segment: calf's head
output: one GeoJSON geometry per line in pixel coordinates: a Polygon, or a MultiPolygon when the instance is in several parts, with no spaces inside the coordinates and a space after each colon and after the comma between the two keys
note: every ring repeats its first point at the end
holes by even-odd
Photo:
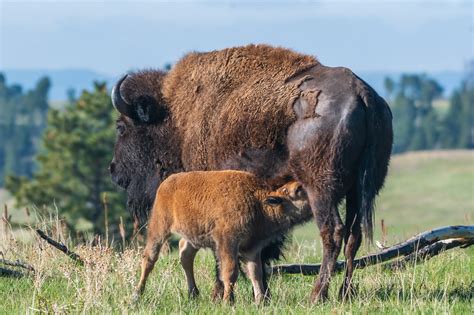
{"type": "Polygon", "coordinates": [[[156,71],[148,71],[122,77],[113,89],[111,97],[114,106],[120,114],[116,124],[117,132],[113,159],[110,164],[109,169],[113,182],[127,191],[127,207],[133,216],[141,222],[146,220],[148,212],[153,203],[157,187],[165,177],[179,169],[179,145],[173,129],[166,105],[161,96],[160,89],[161,80],[163,73],[156,71]]]}
{"type": "Polygon", "coordinates": [[[276,208],[280,208],[283,213],[288,214],[292,216],[300,217],[301,221],[309,220],[311,216],[311,209],[309,205],[307,193],[299,182],[291,181],[272,192],[264,199],[264,204],[276,208]]]}

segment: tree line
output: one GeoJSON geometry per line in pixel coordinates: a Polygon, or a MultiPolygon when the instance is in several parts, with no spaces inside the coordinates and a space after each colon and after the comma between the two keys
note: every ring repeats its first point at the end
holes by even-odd
{"type": "Polygon", "coordinates": [[[48,78],[44,77],[39,80],[34,88],[25,92],[20,85],[16,84],[8,86],[4,75],[0,72],[0,186],[3,186],[5,175],[12,174],[29,177],[33,176],[35,169],[35,164],[34,160],[42,132],[46,126],[46,118],[48,110],[48,103],[47,96],[50,86],[50,82],[48,78]]]}
{"type": "MultiPolygon", "coordinates": [[[[127,221],[131,221],[125,210],[125,194],[117,190],[110,180],[107,167],[112,157],[115,138],[115,121],[118,115],[113,109],[105,83],[95,83],[92,91],[83,91],[78,99],[71,97],[63,109],[48,109],[47,95],[50,85],[48,78],[41,78],[34,89],[24,92],[19,85],[7,86],[5,76],[0,74],[0,186],[4,185],[14,196],[18,206],[57,206],[61,215],[73,230],[103,233],[106,221],[118,223],[120,215],[127,221]]],[[[424,75],[406,74],[395,80],[388,77],[385,81],[385,96],[392,110],[395,137],[393,152],[398,153],[414,150],[465,148],[474,149],[474,112],[474,84],[471,73],[446,101],[442,99],[443,88],[434,80],[424,75]]]]}
{"type": "MultiPolygon", "coordinates": [[[[115,121],[118,115],[113,109],[105,83],[95,83],[92,91],[84,91],[77,100],[72,99],[61,109],[52,109],[42,112],[45,118],[41,129],[29,130],[30,142],[18,143],[36,151],[34,159],[31,155],[20,157],[28,160],[35,172],[30,173],[9,168],[8,164],[1,165],[6,175],[5,186],[14,196],[18,206],[22,207],[57,208],[61,217],[68,225],[72,231],[83,231],[104,234],[108,220],[111,229],[110,234],[117,234],[119,217],[123,215],[123,222],[131,222],[125,210],[125,194],[119,191],[111,181],[108,172],[108,166],[112,158],[115,138],[115,121]],[[33,148],[30,147],[31,141],[37,141],[38,145],[33,148]]],[[[15,124],[13,119],[10,136],[14,138],[23,132],[24,124],[15,124]]],[[[15,108],[15,102],[0,102],[1,110],[15,108]]],[[[44,99],[42,93],[38,98],[38,102],[44,99]]],[[[15,141],[14,139],[7,139],[5,143],[15,141]]],[[[16,106],[21,107],[24,103],[18,102],[16,106]]],[[[20,93],[18,99],[26,96],[20,93]]],[[[129,230],[132,224],[128,224],[129,230]]]]}
{"type": "Polygon", "coordinates": [[[434,80],[424,75],[413,75],[408,74],[402,75],[397,82],[390,78],[386,78],[384,83],[387,101],[389,102],[393,115],[394,141],[393,153],[401,153],[407,151],[442,149],[474,149],[474,85],[471,78],[467,78],[462,82],[460,87],[453,92],[448,101],[443,101],[435,103],[441,99],[443,88],[434,80]]]}

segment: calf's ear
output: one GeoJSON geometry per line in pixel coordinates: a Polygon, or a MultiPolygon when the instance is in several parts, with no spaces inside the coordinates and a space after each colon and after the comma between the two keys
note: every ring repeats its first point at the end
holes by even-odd
{"type": "Polygon", "coordinates": [[[283,198],[275,196],[270,196],[264,199],[263,203],[271,206],[275,206],[281,204],[283,202],[283,198]]]}

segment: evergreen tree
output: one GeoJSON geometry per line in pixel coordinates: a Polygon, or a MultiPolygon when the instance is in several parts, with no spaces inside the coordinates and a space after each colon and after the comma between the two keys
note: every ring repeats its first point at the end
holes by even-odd
{"type": "Polygon", "coordinates": [[[474,83],[473,83],[467,79],[462,82],[460,89],[454,91],[450,99],[450,106],[447,114],[443,122],[442,142],[443,148],[474,148],[474,83]]]}
{"type": "Polygon", "coordinates": [[[463,148],[474,149],[474,59],[471,59],[466,65],[465,69],[466,73],[465,77],[461,84],[460,88],[455,90],[452,94],[450,100],[450,107],[443,121],[442,140],[442,144],[444,148],[463,148]]]}
{"type": "Polygon", "coordinates": [[[48,116],[48,126],[42,138],[42,150],[38,156],[39,169],[30,181],[22,177],[8,177],[6,186],[14,195],[19,205],[28,205],[32,204],[39,206],[56,204],[61,214],[71,226],[78,230],[84,230],[99,233],[104,232],[104,194],[107,194],[109,213],[108,211],[109,222],[118,222],[118,216],[127,214],[123,210],[125,205],[124,194],[118,192],[110,179],[108,172],[108,166],[111,160],[114,146],[116,112],[111,110],[112,106],[105,84],[96,83],[94,91],[90,92],[85,91],[75,103],[70,104],[62,111],[51,109],[48,116]]]}
{"type": "Polygon", "coordinates": [[[399,153],[408,150],[422,150],[433,149],[439,147],[440,124],[438,116],[432,104],[435,99],[441,97],[443,89],[436,81],[428,78],[424,75],[406,74],[401,76],[399,82],[392,82],[386,78],[386,91],[395,91],[397,95],[391,106],[394,118],[393,122],[394,126],[394,153],[399,153]]]}
{"type": "Polygon", "coordinates": [[[462,119],[463,113],[463,106],[459,89],[455,90],[452,95],[450,99],[450,106],[448,111],[443,122],[442,141],[442,146],[445,148],[460,148],[459,142],[461,130],[461,127],[459,123],[462,119]]]}
{"type": "Polygon", "coordinates": [[[3,185],[5,175],[10,174],[20,175],[31,177],[35,169],[34,159],[38,146],[38,140],[41,136],[42,132],[45,127],[48,108],[47,95],[50,87],[50,83],[49,79],[45,77],[40,79],[33,90],[23,93],[21,86],[17,85],[8,86],[4,75],[0,73],[0,180],[0,186],[3,185]]]}
{"type": "Polygon", "coordinates": [[[414,101],[406,97],[403,93],[399,93],[392,104],[393,123],[394,135],[394,139],[393,152],[398,153],[406,151],[410,144],[411,143],[415,128],[416,110],[415,106],[414,101]]]}

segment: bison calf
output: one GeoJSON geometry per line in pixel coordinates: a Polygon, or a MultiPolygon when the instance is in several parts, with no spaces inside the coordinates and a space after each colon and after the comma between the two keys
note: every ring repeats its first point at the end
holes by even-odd
{"type": "Polygon", "coordinates": [[[311,220],[312,214],[305,191],[299,183],[292,181],[273,192],[261,179],[248,172],[230,171],[193,172],[173,174],[165,180],[158,189],[148,226],[147,244],[143,256],[141,277],[136,294],[136,298],[143,292],[147,278],[155,263],[162,245],[172,233],[178,234],[185,240],[180,242],[180,256],[187,280],[189,293],[194,296],[198,292],[194,281],[193,264],[196,253],[199,248],[211,248],[216,254],[220,267],[220,277],[224,284],[224,300],[233,302],[233,288],[238,276],[238,263],[239,257],[246,263],[249,277],[252,283],[256,302],[260,302],[266,295],[262,280],[262,265],[260,257],[261,250],[272,240],[296,225],[311,220]]]}

